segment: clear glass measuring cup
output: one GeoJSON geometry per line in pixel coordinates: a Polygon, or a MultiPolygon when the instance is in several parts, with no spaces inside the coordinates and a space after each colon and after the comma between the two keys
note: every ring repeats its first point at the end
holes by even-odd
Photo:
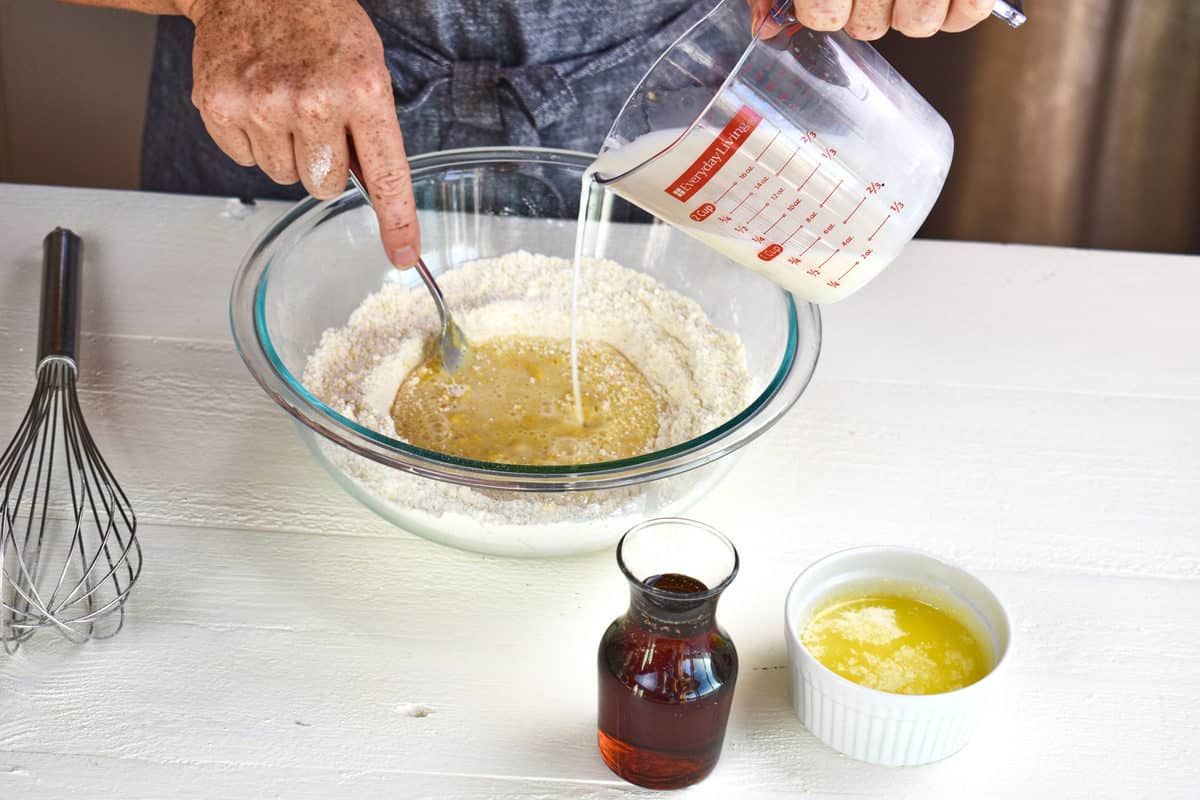
{"type": "Polygon", "coordinates": [[[954,139],[946,122],[871,46],[841,33],[827,34],[808,30],[782,16],[790,2],[777,3],[775,17],[753,32],[746,0],[725,0],[676,42],[656,63],[622,108],[591,171],[599,183],[746,266],[758,270],[802,298],[819,304],[840,300],[860,288],[892,261],[926,218],[942,188],[951,160],[954,139]]]}

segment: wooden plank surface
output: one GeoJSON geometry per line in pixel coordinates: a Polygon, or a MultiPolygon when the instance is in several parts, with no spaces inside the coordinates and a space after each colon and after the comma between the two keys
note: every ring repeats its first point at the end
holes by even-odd
{"type": "MultiPolygon", "coordinates": [[[[692,513],[732,534],[743,555],[743,572],[722,601],[722,619],[739,645],[743,668],[726,748],[716,774],[686,796],[1091,797],[1188,797],[1200,782],[1200,655],[1200,314],[1200,258],[919,241],[866,292],[824,311],[826,343],[815,381],[798,405],[692,513]],[[787,706],[782,596],[797,571],[829,551],[861,544],[914,544],[955,559],[977,572],[1009,604],[1018,636],[1002,698],[968,749],[941,764],[904,770],[870,767],[836,755],[803,730],[787,706]]],[[[606,622],[622,611],[627,596],[610,554],[551,561],[516,561],[456,552],[399,532],[355,504],[310,460],[285,416],[261,393],[236,356],[227,329],[227,290],[242,253],[282,207],[263,204],[241,218],[225,200],[0,185],[0,438],[14,428],[31,389],[41,237],[57,223],[73,227],[87,240],[82,401],[91,425],[139,510],[147,566],[120,637],[78,648],[43,633],[0,665],[0,797],[614,797],[628,791],[599,761],[594,748],[594,647],[606,622]]]]}

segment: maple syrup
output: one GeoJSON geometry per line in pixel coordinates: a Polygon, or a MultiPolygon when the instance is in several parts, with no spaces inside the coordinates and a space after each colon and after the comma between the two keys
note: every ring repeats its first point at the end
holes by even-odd
{"type": "Polygon", "coordinates": [[[655,789],[680,788],[700,781],[715,768],[721,751],[738,671],[738,657],[730,637],[715,624],[715,611],[720,592],[712,592],[702,581],[684,574],[666,573],[631,582],[631,603],[626,615],[614,621],[603,636],[598,653],[599,691],[598,740],[601,757],[614,773],[634,784],[655,789]]]}

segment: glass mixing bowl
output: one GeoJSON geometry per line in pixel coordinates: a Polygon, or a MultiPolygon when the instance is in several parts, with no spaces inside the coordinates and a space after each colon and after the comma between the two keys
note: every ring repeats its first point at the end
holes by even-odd
{"type": "MultiPolygon", "coordinates": [[[[419,286],[417,273],[391,268],[379,243],[376,217],[354,191],[331,201],[304,200],[273,224],[254,245],[235,276],[230,309],[234,338],[243,360],[267,393],[299,422],[300,433],[314,457],[353,497],[399,527],[432,540],[471,551],[510,556],[558,556],[610,547],[630,526],[648,517],[680,514],[710,490],[731,468],[739,450],[775,423],[799,398],[815,370],[821,337],[819,313],[759,275],[738,265],[612,194],[588,204],[599,234],[589,240],[586,255],[607,258],[652,277],[697,302],[716,325],[741,337],[752,382],[751,398],[735,416],[697,438],[632,459],[571,466],[532,467],[474,461],[425,450],[356,423],[315,398],[301,382],[305,364],[327,329],[343,326],[362,300],[388,282],[419,286]]],[[[468,261],[524,250],[570,259],[573,253],[581,179],[592,158],[586,154],[534,148],[490,148],[440,152],[411,159],[425,261],[436,276],[468,261]]]]}

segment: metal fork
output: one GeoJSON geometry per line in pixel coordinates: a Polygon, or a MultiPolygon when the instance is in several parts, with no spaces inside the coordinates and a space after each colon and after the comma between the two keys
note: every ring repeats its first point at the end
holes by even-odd
{"type": "MultiPolygon", "coordinates": [[[[418,259],[415,267],[436,305],[441,325],[439,352],[443,368],[449,373],[453,373],[464,363],[469,345],[465,334],[452,317],[441,290],[429,269],[422,259],[418,259]]],[[[367,204],[373,208],[372,200],[359,174],[357,165],[352,165],[349,173],[350,181],[363,197],[367,204]]]]}

